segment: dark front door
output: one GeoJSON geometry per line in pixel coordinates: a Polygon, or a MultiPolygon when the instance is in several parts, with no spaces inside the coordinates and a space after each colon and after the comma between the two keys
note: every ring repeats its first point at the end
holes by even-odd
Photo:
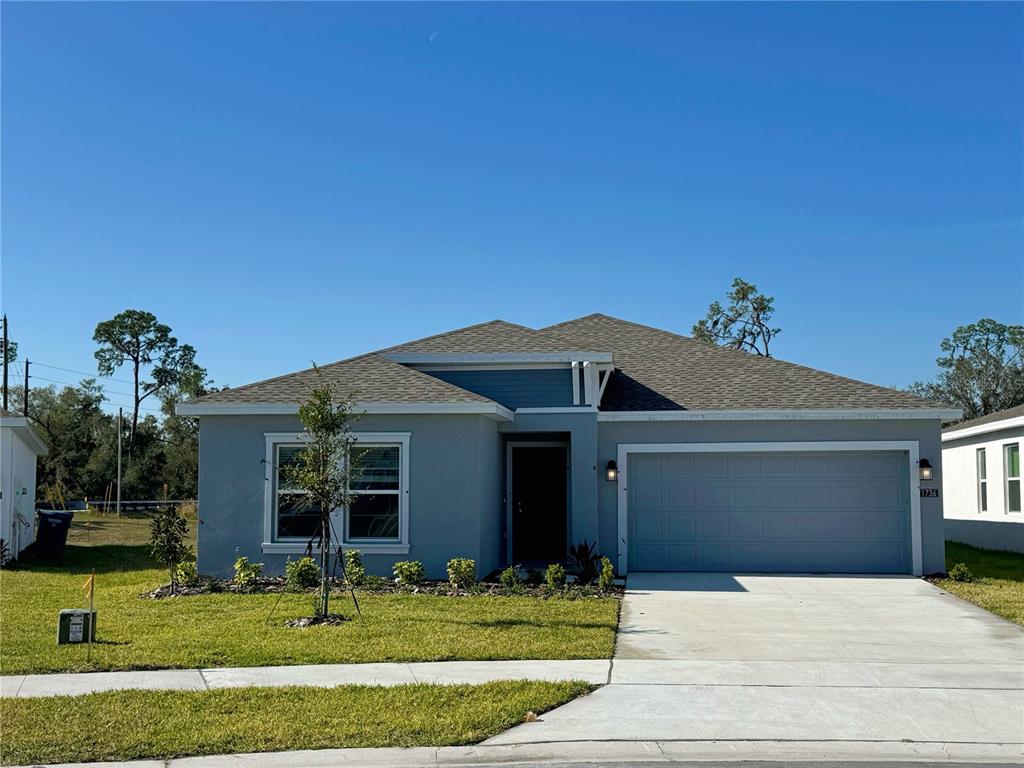
{"type": "Polygon", "coordinates": [[[567,449],[563,446],[513,447],[512,452],[512,531],[513,539],[512,556],[515,563],[533,562],[542,563],[562,562],[566,558],[567,498],[567,449]]]}

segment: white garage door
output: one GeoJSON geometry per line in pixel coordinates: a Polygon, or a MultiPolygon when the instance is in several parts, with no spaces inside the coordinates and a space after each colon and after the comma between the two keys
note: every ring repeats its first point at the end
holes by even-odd
{"type": "Polygon", "coordinates": [[[867,452],[741,453],[638,453],[629,455],[627,482],[629,571],[717,571],[906,573],[912,570],[909,488],[907,454],[900,452],[867,452]]]}

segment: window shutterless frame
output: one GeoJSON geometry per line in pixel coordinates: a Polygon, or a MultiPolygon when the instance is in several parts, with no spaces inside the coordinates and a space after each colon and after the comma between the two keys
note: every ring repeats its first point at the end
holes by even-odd
{"type": "Polygon", "coordinates": [[[988,501],[986,455],[986,448],[978,448],[976,451],[976,472],[978,512],[983,513],[987,511],[988,501]]]}
{"type": "Polygon", "coordinates": [[[1004,474],[1004,506],[1006,513],[1018,513],[1022,512],[1021,497],[1020,444],[1016,443],[1003,444],[1004,474]]]}
{"type": "MultiPolygon", "coordinates": [[[[360,549],[365,554],[407,554],[409,550],[409,510],[410,504],[409,471],[411,432],[361,432],[352,434],[356,446],[397,446],[399,450],[398,490],[388,492],[398,497],[398,537],[386,539],[355,539],[350,541],[347,536],[347,515],[343,509],[335,512],[334,534],[342,538],[341,545],[360,549]]],[[[264,537],[262,548],[263,554],[302,554],[310,538],[276,538],[277,530],[278,489],[277,484],[277,464],[278,446],[302,446],[309,442],[307,437],[299,433],[288,432],[284,433],[265,433],[266,451],[265,460],[264,537]]]]}

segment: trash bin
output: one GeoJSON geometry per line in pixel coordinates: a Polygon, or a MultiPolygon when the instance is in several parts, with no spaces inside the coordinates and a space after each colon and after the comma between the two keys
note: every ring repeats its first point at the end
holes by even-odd
{"type": "Polygon", "coordinates": [[[37,554],[48,557],[61,557],[64,551],[73,513],[69,512],[52,510],[37,510],[38,524],[35,543],[37,554]]]}

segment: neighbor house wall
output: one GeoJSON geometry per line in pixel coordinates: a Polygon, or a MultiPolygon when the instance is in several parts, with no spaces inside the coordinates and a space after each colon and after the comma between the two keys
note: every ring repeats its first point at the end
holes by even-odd
{"type": "MultiPolygon", "coordinates": [[[[371,554],[371,546],[352,545],[364,551],[364,560],[369,572],[389,576],[395,560],[422,560],[430,578],[444,578],[449,557],[471,557],[483,565],[495,562],[493,551],[482,551],[483,527],[493,527],[500,503],[499,476],[495,467],[498,440],[494,422],[477,415],[446,415],[365,415],[356,422],[354,432],[411,432],[409,451],[409,550],[407,554],[371,554]]],[[[198,566],[201,572],[223,576],[231,574],[233,562],[240,555],[266,564],[266,573],[280,574],[289,555],[264,553],[264,498],[268,468],[265,464],[266,433],[300,433],[301,426],[296,416],[204,416],[200,418],[198,566]]]]}
{"type": "Polygon", "coordinates": [[[1024,552],[1024,513],[1007,512],[1003,447],[1010,442],[1024,446],[1024,427],[1017,426],[1010,428],[952,440],[948,433],[943,445],[943,471],[942,486],[945,499],[946,539],[988,548],[1024,552]],[[979,507],[976,456],[979,448],[986,449],[988,511],[981,512],[979,507]]]}
{"type": "Polygon", "coordinates": [[[10,556],[15,557],[32,542],[34,537],[37,455],[11,428],[3,428],[0,432],[0,488],[2,492],[0,500],[0,535],[9,546],[10,556]]]}
{"type": "MultiPolygon", "coordinates": [[[[918,441],[920,457],[929,459],[935,468],[935,481],[922,483],[922,487],[939,487],[942,478],[941,425],[938,420],[899,419],[891,420],[652,421],[642,422],[598,421],[597,465],[604,466],[609,459],[616,459],[618,443],[795,442],[809,441],[876,441],[885,440],[918,441]]],[[[921,498],[922,554],[924,573],[944,571],[943,498],[921,498]]],[[[599,543],[601,551],[613,559],[623,545],[618,532],[618,484],[602,480],[598,483],[599,543]]]]}

